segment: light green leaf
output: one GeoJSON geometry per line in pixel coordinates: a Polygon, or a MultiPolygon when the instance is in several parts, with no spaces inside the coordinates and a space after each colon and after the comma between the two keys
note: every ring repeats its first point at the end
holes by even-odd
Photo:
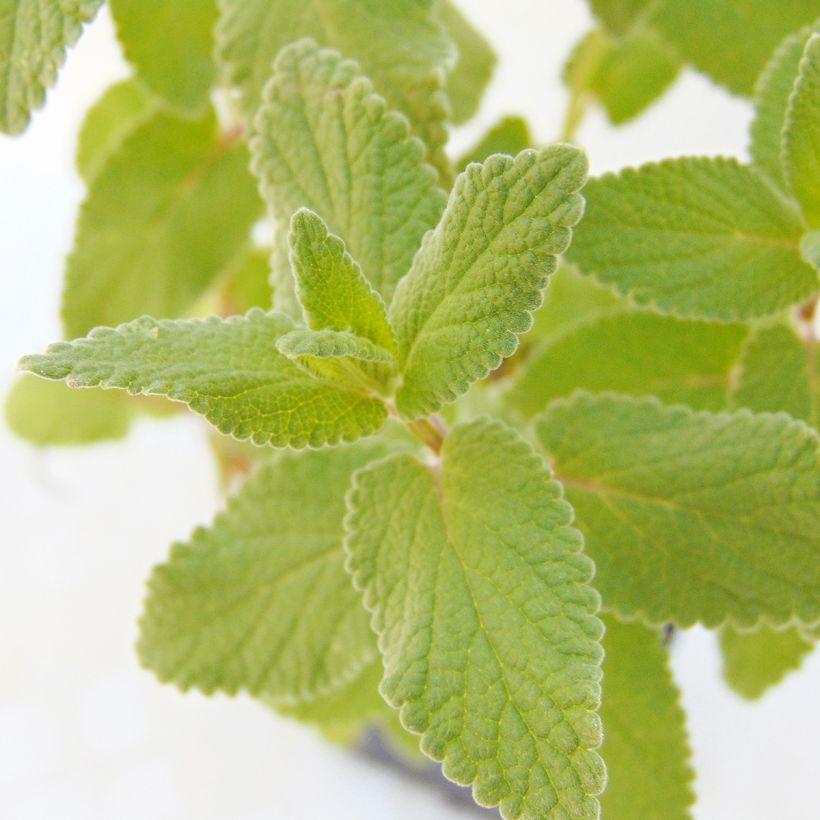
{"type": "Polygon", "coordinates": [[[403,726],[421,735],[422,751],[442,763],[445,776],[461,784],[471,784],[478,804],[500,807],[503,818],[597,817],[597,795],[604,785],[604,766],[594,750],[601,742],[600,725],[594,712],[599,701],[601,623],[596,619],[597,596],[587,584],[593,567],[581,551],[581,535],[571,527],[572,512],[541,461],[514,432],[498,423],[481,420],[454,428],[444,441],[441,467],[428,467],[409,456],[395,456],[356,473],[345,526],[349,568],[371,611],[386,669],[380,692],[400,712],[403,726]]]}
{"type": "Polygon", "coordinates": [[[782,138],[782,159],[785,179],[800,204],[809,226],[815,228],[820,227],[820,34],[814,33],[806,45],[793,91],[789,101],[782,138]]]}
{"type": "Polygon", "coordinates": [[[253,307],[270,308],[272,303],[272,293],[269,281],[271,249],[267,248],[251,246],[228,271],[220,293],[221,302],[226,315],[246,312],[253,307]]]}
{"type": "Polygon", "coordinates": [[[606,27],[611,32],[618,35],[625,34],[650,10],[656,0],[587,0],[594,14],[606,27]]]}
{"type": "Polygon", "coordinates": [[[800,340],[791,327],[776,325],[758,329],[750,337],[739,360],[736,381],[731,390],[730,399],[734,406],[762,412],[784,411],[820,430],[820,353],[817,342],[800,340]]]}
{"type": "Polygon", "coordinates": [[[472,382],[484,377],[517,349],[517,336],[530,328],[533,311],[541,304],[543,291],[556,266],[556,256],[566,250],[583,209],[583,199],[578,192],[586,179],[586,156],[570,145],[557,144],[539,151],[525,150],[514,159],[497,153],[482,165],[472,164],[458,177],[442,220],[426,237],[408,275],[400,283],[389,313],[398,342],[403,381],[397,393],[397,407],[405,418],[415,418],[429,414],[465,392],[472,382]]]}
{"type": "Polygon", "coordinates": [[[753,626],[761,617],[776,626],[796,617],[808,625],[820,620],[820,586],[816,583],[820,560],[820,441],[812,429],[783,415],[695,412],[685,406],[665,406],[656,400],[580,392],[568,400],[557,400],[536,421],[535,432],[544,450],[552,456],[556,475],[563,483],[596,568],[596,583],[606,606],[625,616],[641,615],[653,623],[672,621],[685,627],[699,621],[711,628],[729,619],[738,626],[753,626]]]}
{"type": "Polygon", "coordinates": [[[31,112],[43,106],[47,89],[54,85],[59,67],[64,63],[66,49],[78,40],[84,24],[92,20],[103,0],[0,0],[0,131],[9,134],[17,134],[23,131],[29,122],[31,112]]]}
{"type": "Polygon", "coordinates": [[[213,31],[217,18],[216,0],[110,0],[111,12],[126,59],[136,68],[139,77],[151,91],[172,107],[183,113],[193,115],[202,113],[208,104],[209,93],[215,79],[215,68],[212,58],[214,43],[213,31]]]}
{"type": "Polygon", "coordinates": [[[552,336],[544,339],[531,350],[521,374],[505,397],[521,412],[528,416],[543,410],[550,400],[570,394],[574,389],[613,390],[633,395],[655,395],[665,401],[685,403],[697,408],[719,410],[725,407],[725,394],[730,382],[730,375],[747,332],[745,326],[681,320],[648,312],[623,309],[558,331],[552,336]]]}
{"type": "Polygon", "coordinates": [[[605,619],[603,700],[600,712],[604,728],[604,742],[601,753],[607,763],[608,777],[607,787],[601,798],[602,816],[608,820],[685,820],[691,816],[688,809],[694,800],[692,789],[693,772],[689,764],[690,754],[678,690],[672,678],[659,633],[638,623],[624,624],[609,616],[605,619]]]}
{"type": "Polygon", "coordinates": [[[396,350],[395,340],[387,318],[384,303],[368,282],[357,262],[346,252],[343,241],[332,235],[318,215],[304,208],[296,212],[292,218],[289,237],[291,260],[298,298],[303,308],[307,325],[314,330],[326,329],[355,334],[391,352],[396,350]]]}
{"type": "Polygon", "coordinates": [[[168,562],[155,568],[150,580],[138,647],[141,660],[164,681],[172,681],[184,689],[195,687],[206,692],[243,690],[292,703],[324,695],[357,677],[378,656],[368,619],[344,569],[342,542],[345,493],[352,471],[384,453],[380,447],[369,444],[296,454],[284,452],[250,478],[209,527],[196,529],[188,543],[173,546],[168,562]]]}
{"type": "Polygon", "coordinates": [[[801,254],[805,260],[820,272],[820,229],[814,229],[806,232],[801,239],[800,244],[801,254]]]}
{"type": "Polygon", "coordinates": [[[413,133],[425,143],[430,161],[446,174],[449,165],[443,150],[447,137],[445,123],[449,107],[443,87],[443,72],[452,66],[456,57],[454,48],[434,13],[434,0],[219,0],[220,18],[217,30],[217,57],[225,65],[229,81],[240,88],[243,108],[251,115],[257,110],[275,57],[285,45],[304,37],[309,37],[357,61],[389,105],[409,118],[413,133]]]}
{"type": "Polygon", "coordinates": [[[723,657],[723,675],[733,690],[747,699],[758,699],[768,689],[781,681],[788,672],[799,668],[804,656],[812,650],[813,644],[794,627],[782,630],[774,630],[764,625],[752,632],[741,632],[726,626],[720,631],[720,646],[723,657]]]}
{"type": "Polygon", "coordinates": [[[162,318],[183,315],[243,248],[262,207],[249,171],[246,147],[234,139],[218,135],[212,115],[194,123],[159,114],[131,133],[94,179],[80,213],[74,247],[68,261],[62,311],[66,338],[83,335],[96,325],[113,325],[147,312],[162,318]]]}
{"type": "Polygon", "coordinates": [[[436,173],[423,163],[423,151],[418,141],[409,137],[405,118],[386,110],[384,101],[378,97],[355,63],[330,50],[319,49],[307,40],[285,48],[277,57],[273,78],[265,92],[265,101],[255,121],[255,133],[251,141],[254,171],[260,179],[262,191],[280,224],[286,224],[293,212],[304,205],[321,214],[331,231],[339,237],[377,291],[388,303],[398,280],[407,272],[424,233],[438,222],[446,195],[436,187],[436,173]]]}
{"type": "Polygon", "coordinates": [[[476,29],[451,0],[438,0],[437,8],[438,16],[457,48],[458,56],[455,66],[447,75],[446,88],[451,107],[451,119],[454,124],[461,124],[470,119],[478,110],[484,91],[492,76],[497,60],[496,56],[490,44],[481,32],[476,29]]]}
{"type": "Polygon", "coordinates": [[[77,139],[76,166],[86,183],[90,183],[111,156],[115,154],[125,139],[157,112],[156,104],[143,90],[139,82],[132,78],[111,85],[86,113],[77,139]]]}
{"type": "Polygon", "coordinates": [[[85,339],[50,346],[45,354],[23,357],[19,368],[50,379],[66,379],[78,386],[121,388],[135,394],[161,395],[185,403],[224,433],[259,444],[296,447],[317,446],[352,440],[377,431],[387,416],[382,402],[358,391],[344,389],[312,378],[275,350],[277,338],[294,329],[292,321],[283,315],[252,309],[247,315],[220,319],[157,321],[147,316],[116,328],[98,328],[85,339]]]}
{"type": "Polygon", "coordinates": [[[818,289],[817,272],[802,260],[798,246],[803,228],[798,214],[770,189],[766,182],[752,170],[729,158],[680,158],[591,179],[586,188],[587,212],[578,228],[569,255],[579,268],[644,304],[652,304],[662,311],[696,318],[730,320],[763,316],[797,302],[818,289]]]}
{"type": "Polygon", "coordinates": [[[122,438],[127,434],[133,414],[124,396],[107,392],[101,393],[70,389],[64,384],[47,381],[27,375],[18,380],[6,396],[5,409],[7,423],[14,433],[34,444],[44,446],[84,444],[101,440],[122,438]]]}
{"type": "Polygon", "coordinates": [[[755,115],[750,128],[750,152],[753,163],[783,192],[788,192],[788,186],[783,174],[781,158],[781,139],[790,97],[795,83],[804,49],[813,29],[820,25],[820,21],[790,36],[783,41],[765,67],[756,84],[754,98],[755,115]]]}
{"type": "Polygon", "coordinates": [[[456,166],[460,172],[471,162],[483,162],[493,153],[504,153],[514,156],[525,149],[532,146],[533,140],[526,121],[521,116],[504,116],[492,127],[486,133],[475,145],[457,160],[456,166]]]}

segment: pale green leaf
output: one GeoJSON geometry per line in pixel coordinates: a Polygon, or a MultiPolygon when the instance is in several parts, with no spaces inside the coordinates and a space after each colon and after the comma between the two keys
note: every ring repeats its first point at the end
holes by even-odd
{"type": "Polygon", "coordinates": [[[217,0],[110,0],[111,12],[126,59],[136,68],[139,77],[151,91],[172,107],[186,114],[201,114],[208,104],[209,92],[215,80],[215,68],[212,57],[214,46],[213,30],[217,19],[217,0]]]}
{"type": "Polygon", "coordinates": [[[820,272],[820,229],[808,230],[801,239],[800,246],[801,253],[804,259],[820,272]]]}
{"type": "Polygon", "coordinates": [[[694,797],[692,789],[693,772],[689,764],[690,753],[678,691],[669,670],[667,656],[659,633],[638,623],[624,624],[611,617],[605,618],[603,699],[600,713],[604,728],[604,742],[601,753],[607,763],[608,777],[607,788],[601,797],[602,817],[609,820],[687,820],[694,797]]]}
{"type": "Polygon", "coordinates": [[[448,164],[443,148],[448,136],[444,125],[449,108],[443,86],[443,72],[451,67],[456,57],[453,46],[434,13],[434,0],[219,0],[220,18],[217,30],[217,56],[226,67],[229,81],[240,88],[243,107],[251,115],[257,110],[275,58],[283,47],[303,37],[310,37],[321,45],[331,47],[357,62],[390,106],[408,116],[413,131],[426,145],[429,159],[446,175],[448,164]]]}
{"type": "Polygon", "coordinates": [[[389,313],[399,346],[399,363],[404,377],[397,393],[397,408],[406,419],[424,416],[465,392],[473,381],[483,378],[516,350],[518,335],[528,330],[550,274],[556,270],[556,256],[566,250],[583,209],[583,199],[578,192],[586,180],[587,158],[572,146],[559,144],[538,151],[528,150],[513,158],[496,153],[482,165],[472,164],[458,177],[442,220],[426,237],[408,275],[400,283],[389,313]]]}
{"type": "Polygon", "coordinates": [[[250,230],[262,207],[248,168],[248,154],[244,145],[232,138],[219,135],[212,115],[193,123],[159,113],[130,134],[95,177],[80,213],[74,247],[68,261],[62,311],[66,338],[83,335],[96,325],[114,325],[145,313],[164,318],[183,315],[248,242],[250,230]]]}
{"type": "Polygon", "coordinates": [[[594,712],[599,701],[601,623],[596,619],[597,596],[587,584],[593,567],[581,551],[581,535],[571,527],[572,512],[541,461],[515,433],[497,422],[481,420],[454,428],[445,439],[440,467],[428,467],[409,456],[395,456],[356,473],[346,521],[348,566],[372,616],[386,668],[381,693],[400,712],[403,726],[421,735],[422,751],[442,763],[445,776],[461,784],[472,784],[475,801],[486,806],[500,805],[502,817],[598,817],[596,796],[604,785],[604,767],[594,749],[601,743],[600,724],[594,712]]]}
{"type": "Polygon", "coordinates": [[[802,636],[799,630],[794,627],[782,630],[774,630],[764,625],[752,632],[741,632],[726,626],[720,631],[720,646],[723,658],[723,674],[728,684],[739,694],[748,699],[758,699],[768,689],[781,681],[788,672],[799,668],[803,658],[813,649],[813,643],[802,636]]]}
{"type": "Polygon", "coordinates": [[[156,104],[145,92],[137,81],[132,78],[111,85],[86,113],[77,139],[76,166],[86,183],[90,183],[111,156],[115,154],[125,139],[156,112],[156,104]]]}
{"type": "Polygon", "coordinates": [[[782,155],[784,175],[791,190],[800,204],[809,226],[816,228],[820,227],[820,34],[813,34],[806,45],[792,95],[789,102],[782,139],[782,155]]]}
{"type": "Polygon", "coordinates": [[[754,411],[769,412],[784,411],[820,430],[820,352],[816,341],[799,339],[793,329],[782,324],[758,329],[752,334],[744,348],[738,363],[737,375],[730,394],[731,403],[737,407],[746,407],[754,411]]]}
{"type": "Polygon", "coordinates": [[[577,229],[569,256],[585,274],[591,274],[643,304],[652,304],[663,311],[696,318],[730,320],[763,316],[800,301],[818,288],[817,272],[800,257],[799,243],[803,228],[798,214],[770,189],[764,180],[752,170],[729,158],[682,158],[647,165],[590,180],[585,190],[587,205],[585,217],[577,229]]]}
{"type": "Polygon", "coordinates": [[[820,620],[820,586],[817,581],[820,552],[820,445],[816,432],[784,415],[696,412],[684,406],[665,406],[656,400],[579,392],[568,400],[557,400],[536,421],[536,434],[543,448],[552,457],[556,475],[563,483],[596,568],[596,584],[607,606],[626,616],[641,615],[653,623],[672,621],[685,627],[699,621],[711,628],[729,619],[738,626],[753,626],[761,617],[778,626],[796,617],[808,625],[820,620]]]}
{"type": "Polygon", "coordinates": [[[610,31],[615,34],[626,34],[651,8],[657,0],[587,0],[594,14],[606,27],[610,31]]]}
{"type": "Polygon", "coordinates": [[[18,134],[24,130],[30,120],[30,113],[43,105],[47,89],[54,85],[58,70],[65,60],[66,49],[77,41],[85,23],[93,19],[103,0],[0,0],[0,131],[10,134],[18,134]]]}
{"type": "Polygon", "coordinates": [[[138,646],[141,661],[165,681],[172,681],[184,689],[195,687],[209,693],[218,690],[234,693],[240,689],[291,703],[324,694],[356,678],[377,654],[368,619],[344,569],[343,538],[344,497],[352,471],[384,453],[380,447],[370,444],[293,454],[284,452],[249,478],[209,527],[196,529],[188,542],[173,546],[168,562],[156,568],[150,579],[138,646]]]}
{"type": "Polygon", "coordinates": [[[438,0],[437,8],[438,16],[457,48],[458,56],[455,66],[447,75],[446,88],[451,108],[451,119],[454,124],[460,124],[470,119],[478,110],[484,91],[492,76],[497,60],[490,44],[481,32],[476,29],[451,0],[438,0]]]}
{"type": "Polygon", "coordinates": [[[534,144],[526,121],[521,116],[504,116],[492,127],[485,134],[476,144],[457,160],[456,166],[460,172],[471,162],[483,162],[493,153],[502,153],[514,156],[534,144]]]}
{"type": "Polygon", "coordinates": [[[613,390],[633,395],[655,395],[667,402],[681,402],[697,408],[719,410],[725,407],[725,394],[730,382],[730,375],[747,332],[745,326],[683,320],[648,312],[622,309],[560,330],[535,345],[528,355],[520,377],[511,387],[505,398],[527,417],[543,410],[551,399],[569,395],[577,387],[596,391],[613,390]]]}
{"type": "Polygon", "coordinates": [[[270,308],[272,304],[272,290],[269,282],[271,249],[253,246],[246,251],[228,271],[221,289],[220,296],[223,309],[226,315],[246,312],[253,307],[270,308]]]}
{"type": "Polygon", "coordinates": [[[259,443],[300,448],[349,441],[377,431],[387,416],[382,402],[362,393],[318,381],[303,372],[276,350],[276,339],[294,329],[292,321],[283,315],[254,309],[244,316],[172,321],[145,317],[116,328],[98,328],[85,339],[51,345],[45,354],[23,357],[20,368],[50,379],[65,379],[81,387],[123,388],[134,394],[160,395],[185,403],[225,434],[259,443]]]}
{"type": "Polygon", "coordinates": [[[320,213],[331,231],[340,238],[378,292],[388,303],[398,280],[407,272],[424,233],[438,222],[446,195],[436,187],[436,172],[423,163],[423,150],[418,141],[409,137],[405,118],[386,110],[384,101],[375,94],[355,63],[305,40],[283,50],[277,58],[273,78],[265,92],[265,101],[255,121],[255,133],[251,141],[254,171],[260,179],[263,193],[280,224],[286,224],[294,211],[303,206],[320,213]]]}

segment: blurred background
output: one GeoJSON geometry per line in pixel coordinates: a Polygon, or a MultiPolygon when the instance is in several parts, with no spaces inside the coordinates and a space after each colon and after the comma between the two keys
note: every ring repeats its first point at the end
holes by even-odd
{"type": "MultiPolygon", "coordinates": [[[[37,452],[0,427],[2,549],[0,557],[0,816],[4,820],[210,820],[439,819],[493,816],[448,797],[448,792],[367,756],[332,747],[313,730],[281,718],[247,698],[183,696],[139,668],[133,648],[145,580],[152,565],[164,558],[170,541],[185,538],[196,523],[207,523],[220,503],[219,483],[203,428],[192,416],[164,421],[140,420],[124,442],[37,452]]],[[[83,189],[73,167],[74,140],[83,113],[109,83],[128,74],[105,8],[70,55],[54,92],[22,138],[0,137],[0,243],[4,296],[0,306],[0,391],[4,394],[13,381],[16,358],[59,338],[58,308],[62,271],[83,189]]],[[[676,637],[671,658],[688,716],[695,764],[698,820],[809,820],[818,816],[813,786],[820,770],[820,652],[757,703],[744,702],[723,685],[714,635],[697,628],[676,637]]],[[[567,100],[559,72],[570,48],[591,23],[583,0],[458,0],[457,5],[490,38],[500,61],[477,119],[453,133],[452,154],[459,155],[505,112],[525,115],[539,143],[557,137],[567,100]]],[[[670,91],[636,122],[614,129],[595,109],[577,134],[596,173],[667,156],[716,153],[744,158],[751,107],[687,68],[670,91]]]]}

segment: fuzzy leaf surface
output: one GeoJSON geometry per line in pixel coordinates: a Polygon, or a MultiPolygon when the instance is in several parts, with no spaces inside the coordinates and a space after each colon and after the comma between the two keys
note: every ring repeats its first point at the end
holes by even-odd
{"type": "Polygon", "coordinates": [[[596,569],[596,584],[606,606],[625,616],[641,615],[654,624],[671,621],[685,627],[700,621],[710,628],[729,620],[739,626],[751,627],[761,618],[780,625],[795,617],[808,625],[820,620],[820,539],[820,439],[810,428],[783,415],[695,412],[685,406],[665,406],[656,400],[579,392],[569,399],[556,401],[536,421],[535,431],[542,448],[551,455],[557,477],[563,482],[596,569]]]}
{"type": "Polygon", "coordinates": [[[574,226],[583,214],[583,199],[578,192],[586,180],[587,158],[573,146],[559,144],[537,151],[528,149],[514,158],[496,153],[481,164],[472,164],[458,177],[441,222],[426,236],[409,272],[398,287],[389,315],[398,343],[403,381],[397,393],[397,407],[405,418],[416,418],[432,412],[466,392],[472,382],[482,378],[516,350],[519,335],[531,328],[533,311],[541,304],[543,291],[557,264],[557,255],[567,250],[574,226]]]}
{"type": "Polygon", "coordinates": [[[596,817],[598,795],[604,783],[604,767],[595,750],[601,739],[597,716],[601,655],[597,596],[588,585],[593,565],[581,552],[582,538],[571,526],[572,512],[541,461],[517,434],[497,422],[481,420],[454,428],[445,439],[440,473],[407,455],[390,458],[355,474],[345,526],[349,568],[371,611],[386,669],[380,692],[400,712],[403,726],[421,735],[422,751],[442,763],[445,776],[461,784],[471,784],[478,804],[499,807],[504,818],[596,817]]]}

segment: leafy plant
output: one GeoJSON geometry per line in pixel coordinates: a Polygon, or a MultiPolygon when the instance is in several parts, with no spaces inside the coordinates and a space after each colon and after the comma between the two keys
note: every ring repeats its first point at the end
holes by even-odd
{"type": "MultiPolygon", "coordinates": [[[[88,188],[66,273],[61,315],[67,339],[20,361],[24,376],[8,396],[7,419],[36,444],[76,443],[123,436],[135,414],[165,412],[156,396],[186,405],[221,432],[213,446],[227,477],[250,472],[213,523],[175,546],[149,582],[138,653],[161,680],[210,693],[246,691],[278,710],[349,741],[369,722],[442,764],[444,774],[508,818],[671,818],[688,816],[693,796],[684,721],[666,659],[669,632],[698,623],[719,630],[729,684],[755,698],[809,652],[820,625],[820,361],[814,325],[820,258],[820,46],[815,1],[592,0],[597,25],[567,62],[569,140],[589,104],[601,103],[615,123],[639,114],[688,62],[756,103],[749,162],[689,156],[587,180],[586,156],[566,141],[532,149],[526,122],[507,117],[455,165],[446,154],[447,120],[464,121],[475,112],[496,60],[485,38],[446,0],[167,1],[161,15],[132,0],[111,0],[111,11],[134,77],[111,88],[87,114],[76,161],[88,188]],[[267,207],[269,246],[257,247],[250,236],[267,207]]],[[[7,23],[0,31],[0,125],[20,132],[97,3],[4,0],[7,23]]]]}

